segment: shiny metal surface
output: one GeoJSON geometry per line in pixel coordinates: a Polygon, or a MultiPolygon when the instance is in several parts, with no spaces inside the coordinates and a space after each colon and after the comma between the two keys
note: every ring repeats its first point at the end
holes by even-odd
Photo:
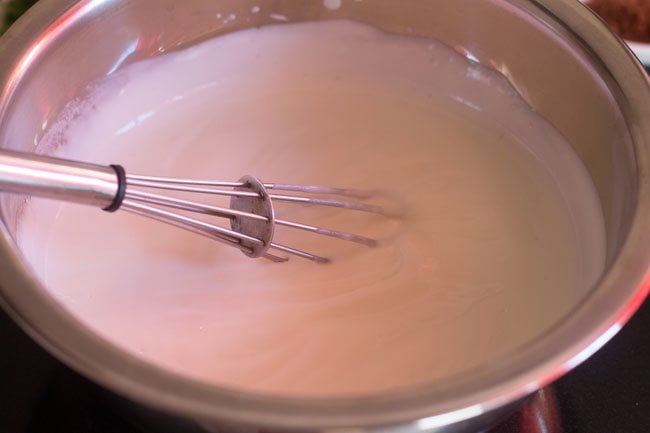
{"type": "Polygon", "coordinates": [[[263,183],[258,179],[252,176],[245,176],[238,180],[247,185],[242,187],[236,187],[235,191],[244,190],[249,190],[257,193],[259,197],[233,196],[230,199],[230,208],[248,214],[261,215],[265,217],[265,221],[239,216],[235,216],[230,222],[232,229],[238,232],[249,234],[251,236],[262,241],[261,244],[248,243],[243,240],[242,244],[250,249],[250,253],[244,253],[251,257],[262,257],[266,253],[273,243],[275,224],[275,213],[272,201],[263,183]]]}
{"type": "Polygon", "coordinates": [[[112,203],[117,193],[118,185],[116,173],[112,168],[99,165],[77,162],[36,155],[0,150],[0,191],[27,194],[105,208],[112,203]]]}
{"type": "Polygon", "coordinates": [[[281,201],[320,206],[329,206],[349,210],[367,212],[388,216],[383,207],[362,201],[373,198],[372,194],[355,190],[308,185],[299,185],[272,183],[264,183],[252,176],[245,176],[236,182],[207,181],[133,175],[126,175],[126,191],[122,209],[199,234],[237,248],[252,258],[262,257],[275,262],[284,262],[289,258],[269,253],[269,248],[319,263],[329,263],[331,259],[274,242],[275,225],[279,225],[362,244],[369,247],[377,246],[376,240],[356,234],[275,218],[274,201],[281,201]],[[226,208],[135,189],[133,187],[148,189],[230,197],[230,206],[226,208]],[[167,208],[229,219],[232,230],[216,225],[211,221],[199,220],[160,208],[167,208]],[[328,194],[342,196],[338,198],[318,198],[294,193],[328,194]],[[269,189],[294,192],[291,196],[268,193],[269,189]],[[227,187],[233,189],[218,189],[214,187],[227,187]]]}
{"type": "MultiPolygon", "coordinates": [[[[104,166],[21,152],[0,150],[0,192],[17,193],[98,207],[110,212],[120,209],[198,234],[236,248],[251,258],[263,257],[275,262],[283,262],[289,259],[266,252],[270,248],[319,263],[328,263],[330,259],[273,242],[276,222],[273,200],[298,203],[328,206],[384,214],[382,207],[357,201],[345,201],[338,199],[321,199],[303,196],[269,194],[264,183],[252,176],[244,176],[237,182],[203,181],[143,176],[126,174],[121,167],[104,166]],[[230,197],[230,208],[225,208],[134,189],[134,187],[230,197]],[[228,219],[232,229],[225,228],[210,221],[201,220],[178,213],[170,212],[167,208],[210,216],[213,220],[217,218],[228,219]],[[205,184],[232,187],[232,190],[205,188],[205,184]]],[[[276,223],[289,227],[363,244],[370,247],[376,246],[376,241],[359,235],[279,219],[276,223]]],[[[269,184],[272,188],[297,192],[337,193],[346,197],[352,190],[321,187],[280,184],[269,184]]],[[[368,199],[372,195],[362,194],[368,199]]]]}
{"type": "Polygon", "coordinates": [[[290,22],[321,19],[347,18],[365,22],[391,32],[437,38],[470,57],[501,71],[535,110],[545,116],[570,142],[594,179],[605,215],[608,245],[607,268],[599,282],[573,308],[570,315],[521,348],[481,368],[436,384],[380,395],[326,399],[296,399],[253,394],[198,383],[157,368],[127,354],[87,330],[47,295],[21,256],[13,238],[21,209],[20,201],[0,196],[0,269],[1,303],[33,337],[58,357],[101,384],[142,403],[194,420],[208,431],[219,429],[286,431],[401,431],[474,432],[493,422],[525,396],[567,372],[592,354],[619,330],[647,296],[650,255],[650,209],[648,175],[650,161],[650,89],[643,70],[623,44],[581,3],[563,0],[402,0],[343,1],[339,9],[327,9],[320,0],[194,0],[186,3],[173,0],[43,0],[0,39],[0,147],[29,150],[46,120],[52,120],[68,101],[83,96],[86,85],[131,61],[163,53],[206,38],[242,28],[280,22],[272,17],[282,15],[290,22]],[[232,13],[237,19],[222,20],[232,13]]]}

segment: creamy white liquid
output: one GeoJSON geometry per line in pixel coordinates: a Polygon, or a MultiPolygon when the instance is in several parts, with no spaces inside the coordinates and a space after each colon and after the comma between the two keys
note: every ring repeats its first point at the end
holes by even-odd
{"type": "Polygon", "coordinates": [[[99,163],[121,163],[131,173],[228,181],[250,173],[267,182],[303,183],[380,190],[388,203],[402,207],[404,217],[397,220],[335,209],[279,205],[280,217],[377,237],[382,243],[375,249],[279,227],[275,240],[334,258],[331,265],[318,265],[296,258],[282,265],[248,258],[230,247],[127,213],[107,214],[96,209],[35,199],[27,206],[18,231],[21,248],[53,296],[88,326],[117,345],[159,365],[207,382],[260,392],[301,395],[364,394],[431,382],[480,366],[519,347],[560,320],[597,277],[604,263],[603,221],[596,194],[584,167],[559,133],[525,104],[502,76],[470,61],[436,41],[387,35],[364,25],[341,21],[264,27],[222,36],[184,50],[124,67],[94,86],[84,100],[71,102],[39,143],[42,151],[99,163]]]}

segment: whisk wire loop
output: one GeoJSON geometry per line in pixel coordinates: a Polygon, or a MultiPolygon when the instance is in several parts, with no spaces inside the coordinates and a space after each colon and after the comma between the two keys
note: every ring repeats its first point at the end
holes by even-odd
{"type": "Polygon", "coordinates": [[[311,260],[318,263],[328,263],[328,258],[278,243],[274,239],[276,225],[331,237],[372,247],[378,245],[376,240],[357,234],[276,218],[274,204],[278,202],[334,207],[349,210],[388,215],[382,207],[367,202],[373,195],[361,190],[319,186],[276,183],[264,183],[252,176],[245,176],[234,182],[212,181],[133,175],[129,174],[119,165],[108,166],[2,149],[0,153],[0,191],[31,195],[98,207],[108,212],[114,212],[120,209],[156,220],[218,241],[238,249],[249,257],[261,257],[277,262],[285,261],[289,258],[274,254],[270,250],[311,260]],[[219,206],[201,201],[197,196],[228,196],[229,206],[219,206]],[[195,214],[224,219],[230,223],[229,229],[216,224],[216,220],[195,218],[189,214],[195,214]],[[191,197],[177,197],[181,193],[195,195],[191,197]],[[180,193],[167,195],[164,191],[180,193]]]}
{"type": "Polygon", "coordinates": [[[157,220],[215,239],[237,248],[250,257],[261,257],[274,261],[285,261],[289,258],[269,254],[268,250],[272,249],[319,263],[328,263],[331,259],[298,249],[273,242],[274,229],[276,225],[305,231],[373,247],[377,245],[377,241],[361,235],[275,218],[274,200],[300,204],[328,206],[373,213],[384,214],[383,207],[359,201],[372,197],[369,193],[359,190],[308,185],[265,183],[252,176],[244,176],[238,182],[182,179],[136,175],[127,175],[125,209],[130,212],[152,217],[157,220]],[[161,190],[230,197],[230,207],[218,206],[159,194],[146,190],[161,190]],[[231,230],[192,218],[161,210],[154,206],[161,206],[184,211],[229,219],[231,224],[231,230]],[[298,195],[272,194],[269,190],[345,197],[345,200],[298,195]]]}

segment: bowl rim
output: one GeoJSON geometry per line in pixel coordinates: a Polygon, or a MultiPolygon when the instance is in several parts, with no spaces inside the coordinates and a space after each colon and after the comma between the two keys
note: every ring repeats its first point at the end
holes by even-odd
{"type": "MultiPolygon", "coordinates": [[[[544,335],[507,357],[464,377],[384,395],[361,397],[305,398],[266,396],[203,384],[151,365],[114,346],[85,328],[40,288],[41,284],[28,271],[28,265],[11,252],[15,246],[6,227],[0,226],[0,304],[33,338],[63,361],[102,385],[146,404],[198,419],[309,430],[351,426],[389,426],[408,423],[420,431],[458,422],[484,414],[524,397],[566,373],[587,358],[613,336],[640,306],[648,295],[650,284],[650,203],[642,197],[650,197],[648,170],[650,166],[650,122],[639,122],[629,125],[636,153],[639,175],[638,205],[628,237],[612,267],[588,296],[588,300],[544,335]],[[551,346],[557,349],[551,355],[547,350],[551,346]]],[[[566,27],[567,31],[587,45],[603,63],[625,96],[626,104],[620,107],[628,119],[650,119],[650,85],[643,69],[629,50],[600,20],[580,3],[561,0],[510,0],[514,3],[540,8],[566,27]]],[[[39,41],[56,36],[56,30],[67,20],[75,20],[104,6],[104,0],[51,0],[37,3],[0,38],[0,58],[13,68],[39,41]]],[[[3,115],[2,106],[19,81],[19,74],[0,72],[0,119],[3,115]]]]}

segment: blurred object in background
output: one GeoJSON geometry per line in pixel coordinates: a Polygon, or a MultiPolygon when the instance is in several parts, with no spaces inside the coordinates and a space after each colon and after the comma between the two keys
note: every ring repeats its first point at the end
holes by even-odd
{"type": "Polygon", "coordinates": [[[0,0],[0,35],[19,17],[38,0],[0,0]]]}
{"type": "Polygon", "coordinates": [[[646,0],[590,0],[585,3],[589,6],[597,13],[623,38],[632,41],[650,43],[650,1],[646,0]]]}
{"type": "Polygon", "coordinates": [[[632,50],[648,70],[650,66],[650,0],[579,0],[592,9],[618,34],[626,41],[632,50]]]}

